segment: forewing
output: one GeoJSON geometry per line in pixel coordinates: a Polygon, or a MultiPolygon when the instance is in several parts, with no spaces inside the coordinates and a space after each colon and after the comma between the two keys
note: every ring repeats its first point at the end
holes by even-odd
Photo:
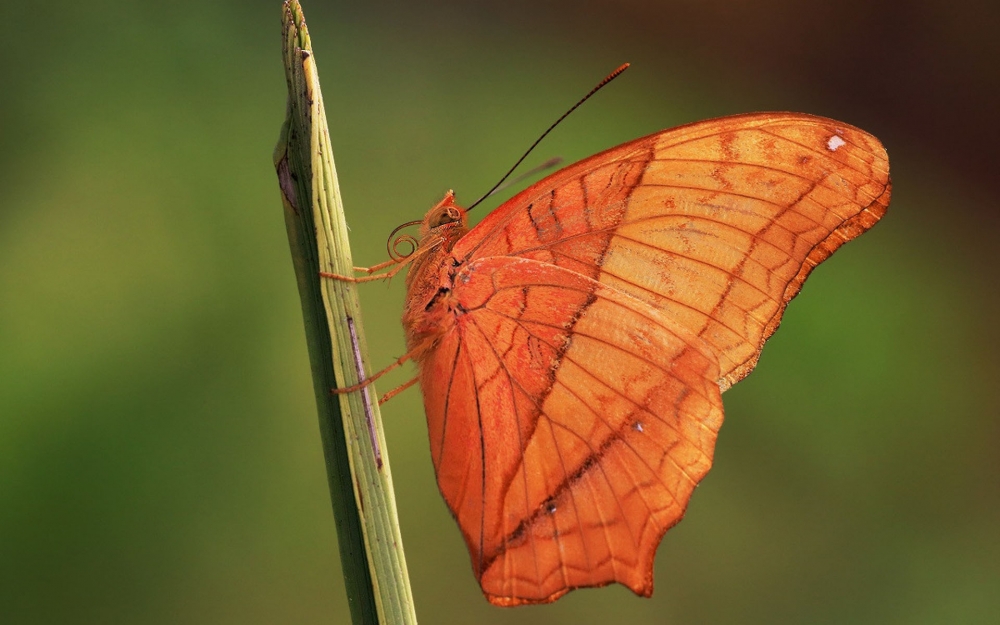
{"type": "Polygon", "coordinates": [[[886,212],[890,194],[887,154],[877,139],[859,129],[830,119],[800,114],[768,113],[729,117],[687,125],[630,142],[567,167],[522,192],[491,213],[457,243],[452,252],[459,261],[507,254],[562,266],[649,302],[709,344],[720,361],[720,385],[725,389],[751,371],[766,340],[778,326],[785,305],[797,293],[810,271],[842,244],[868,229],[886,212]]]}
{"type": "Polygon", "coordinates": [[[722,412],[716,359],[704,342],[643,301],[553,264],[512,257],[478,259],[459,269],[449,303],[457,312],[454,324],[420,366],[433,457],[441,490],[462,530],[484,593],[493,604],[513,605],[551,601],[574,588],[620,582],[641,595],[651,594],[653,555],[664,532],[681,518],[693,488],[709,469],[722,412]]]}

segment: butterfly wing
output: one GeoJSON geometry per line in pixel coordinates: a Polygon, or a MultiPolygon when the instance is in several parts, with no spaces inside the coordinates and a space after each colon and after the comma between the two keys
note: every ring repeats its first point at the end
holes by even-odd
{"type": "Polygon", "coordinates": [[[496,605],[549,602],[574,588],[620,582],[639,594],[651,594],[653,556],[663,533],[680,519],[695,485],[708,471],[722,414],[717,362],[708,345],[645,302],[560,266],[516,257],[492,257],[472,261],[457,271],[447,304],[459,312],[435,349],[420,364],[433,458],[441,491],[460,524],[484,593],[496,605]]]}
{"type": "Polygon", "coordinates": [[[720,363],[720,383],[724,389],[746,376],[753,368],[765,341],[776,329],[787,302],[796,295],[812,269],[845,242],[871,227],[886,211],[890,195],[887,154],[877,139],[861,130],[833,120],[803,114],[765,113],[727,117],[683,126],[638,139],[576,163],[529,187],[491,213],[456,244],[452,253],[459,262],[491,256],[516,256],[559,265],[645,300],[710,344],[720,363]]]}
{"type": "Polygon", "coordinates": [[[478,579],[489,600],[502,606],[551,601],[573,588],[619,581],[641,595],[651,593],[653,556],[663,532],[681,517],[693,488],[708,470],[722,413],[720,392],[752,371],[762,347],[811,270],[841,245],[873,225],[886,212],[890,191],[886,152],[874,137],[841,122],[805,115],[778,113],[739,116],[692,124],[633,141],[563,169],[510,199],[457,241],[440,274],[447,282],[427,305],[441,329],[433,348],[419,358],[432,452],[441,490],[462,529],[478,579]]]}

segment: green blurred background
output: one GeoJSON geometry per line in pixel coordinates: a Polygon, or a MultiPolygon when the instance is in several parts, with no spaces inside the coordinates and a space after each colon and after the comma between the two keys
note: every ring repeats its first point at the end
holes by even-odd
{"type": "MultiPolygon", "coordinates": [[[[633,68],[559,127],[528,164],[557,155],[573,160],[646,133],[697,119],[752,110],[798,110],[840,118],[878,135],[889,149],[895,188],[884,222],[815,271],[750,378],[725,395],[727,414],[712,472],[695,494],[685,522],[668,533],[657,555],[655,596],[643,601],[619,586],[574,592],[550,606],[502,611],[480,597],[461,538],[434,485],[418,391],[409,391],[384,407],[386,427],[418,617],[425,623],[996,623],[1000,612],[1000,422],[998,297],[1000,49],[996,4],[973,0],[908,2],[678,1],[304,2],[318,60],[357,263],[384,260],[384,237],[400,222],[418,218],[451,187],[466,204],[487,189],[546,125],[616,65],[629,60],[633,68]]],[[[0,23],[0,623],[347,623],[348,617],[325,478],[300,312],[270,154],[286,109],[280,53],[280,0],[152,3],[94,0],[2,4],[0,23]]],[[[402,352],[402,281],[363,289],[373,362],[387,363],[402,352]]]]}

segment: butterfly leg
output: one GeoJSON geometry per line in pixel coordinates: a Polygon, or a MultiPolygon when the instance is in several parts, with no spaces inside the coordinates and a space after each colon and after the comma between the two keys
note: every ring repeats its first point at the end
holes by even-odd
{"type": "Polygon", "coordinates": [[[405,267],[406,263],[401,262],[384,273],[378,274],[376,272],[388,265],[396,262],[391,260],[369,268],[362,268],[354,267],[355,271],[369,272],[370,275],[355,277],[326,272],[320,272],[321,277],[332,279],[345,282],[358,283],[390,279],[405,267]]]}
{"type": "Polygon", "coordinates": [[[379,400],[379,405],[386,403],[390,399],[409,388],[417,382],[419,378],[416,377],[391,390],[384,394],[379,400]]]}
{"type": "MultiPolygon", "coordinates": [[[[399,367],[412,357],[413,352],[408,352],[402,356],[385,368],[375,373],[357,384],[345,387],[331,389],[331,394],[344,394],[360,390],[371,384],[376,380],[385,374],[399,367]]],[[[395,392],[403,389],[394,389],[395,392]]]]}
{"type": "Polygon", "coordinates": [[[390,259],[386,261],[370,267],[360,267],[356,266],[352,268],[356,272],[369,274],[370,275],[397,263],[401,261],[390,259]]]}

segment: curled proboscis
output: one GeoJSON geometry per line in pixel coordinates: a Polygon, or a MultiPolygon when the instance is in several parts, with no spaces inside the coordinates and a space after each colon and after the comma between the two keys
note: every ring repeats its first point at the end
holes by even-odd
{"type": "Polygon", "coordinates": [[[387,240],[387,251],[390,258],[396,262],[400,262],[407,258],[415,252],[418,246],[418,240],[411,235],[407,234],[395,235],[402,229],[411,226],[423,223],[418,220],[405,223],[395,228],[390,234],[387,240]],[[409,249],[404,251],[400,251],[404,245],[410,245],[409,249]]]}

